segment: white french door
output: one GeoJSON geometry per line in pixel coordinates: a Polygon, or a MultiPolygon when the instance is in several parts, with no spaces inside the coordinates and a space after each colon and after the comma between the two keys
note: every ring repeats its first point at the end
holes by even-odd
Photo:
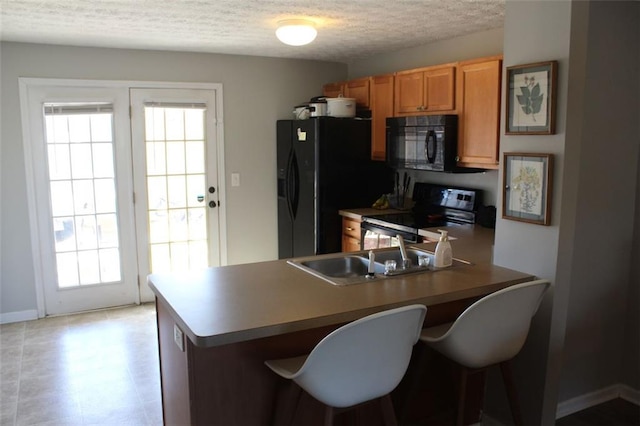
{"type": "Polygon", "coordinates": [[[154,296],[145,282],[149,273],[201,268],[220,265],[224,234],[219,205],[222,198],[218,185],[218,173],[222,173],[218,157],[220,128],[216,118],[221,94],[214,88],[192,89],[138,89],[120,82],[81,82],[38,79],[21,79],[20,84],[28,194],[39,316],[54,315],[152,301],[154,296]]]}
{"type": "Polygon", "coordinates": [[[50,86],[32,88],[28,92],[27,112],[29,124],[29,142],[25,148],[31,159],[31,181],[36,212],[32,225],[37,227],[37,237],[45,310],[47,315],[95,309],[139,302],[136,266],[133,213],[130,197],[132,192],[130,166],[130,135],[128,113],[128,94],[126,90],[50,86]]]}
{"type": "MultiPolygon", "coordinates": [[[[220,265],[219,191],[217,174],[216,90],[164,89],[130,89],[131,102],[134,176],[136,199],[135,208],[138,249],[138,267],[142,276],[152,273],[199,269],[220,265]]],[[[143,300],[149,296],[143,293],[143,300]]]]}

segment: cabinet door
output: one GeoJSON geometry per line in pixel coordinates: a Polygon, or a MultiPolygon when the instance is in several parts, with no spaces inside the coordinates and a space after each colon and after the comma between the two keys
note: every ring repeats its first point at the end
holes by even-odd
{"type": "Polygon", "coordinates": [[[345,252],[351,252],[360,251],[361,249],[361,243],[359,239],[357,239],[350,237],[343,237],[342,242],[342,251],[345,252]]]}
{"type": "Polygon", "coordinates": [[[384,161],[386,157],[386,117],[393,117],[394,77],[391,73],[387,75],[377,76],[371,78],[371,85],[370,89],[371,97],[372,137],[371,144],[371,155],[373,160],[379,160],[384,161]]]}
{"type": "Polygon", "coordinates": [[[451,111],[455,109],[455,67],[451,66],[450,67],[440,68],[424,72],[424,110],[429,113],[432,112],[451,111]]]}
{"type": "Polygon", "coordinates": [[[370,106],[370,80],[367,76],[366,78],[362,78],[348,81],[345,85],[345,97],[352,98],[356,98],[356,103],[358,107],[369,108],[370,106]]]}
{"type": "Polygon", "coordinates": [[[331,98],[335,98],[337,97],[344,96],[345,90],[345,82],[337,82],[335,83],[328,83],[323,86],[323,96],[331,98]]]}
{"type": "Polygon", "coordinates": [[[457,82],[458,90],[458,105],[459,123],[458,146],[458,165],[465,167],[498,168],[499,160],[499,128],[502,57],[493,57],[482,61],[464,62],[459,65],[457,82]]]}
{"type": "Polygon", "coordinates": [[[404,72],[395,74],[395,106],[394,111],[395,115],[399,115],[416,114],[421,112],[423,107],[424,83],[423,75],[422,71],[408,73],[404,72]]]}
{"type": "Polygon", "coordinates": [[[361,222],[356,219],[346,217],[342,217],[342,252],[358,251],[360,250],[361,230],[361,222]]]}

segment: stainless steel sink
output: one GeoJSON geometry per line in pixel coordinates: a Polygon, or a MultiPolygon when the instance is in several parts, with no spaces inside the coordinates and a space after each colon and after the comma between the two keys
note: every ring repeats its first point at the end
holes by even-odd
{"type": "MultiPolygon", "coordinates": [[[[301,262],[301,265],[314,270],[320,273],[333,278],[351,278],[361,276],[367,274],[370,262],[369,259],[359,256],[342,256],[334,258],[307,261],[301,262]]],[[[378,263],[374,262],[374,266],[375,272],[380,273],[384,272],[384,266],[378,263]]]]}
{"type": "Polygon", "coordinates": [[[375,275],[372,277],[367,277],[369,265],[369,260],[367,257],[355,255],[346,255],[341,253],[330,257],[316,257],[293,259],[287,262],[313,275],[323,279],[335,285],[346,285],[359,283],[376,279],[380,274],[384,273],[384,265],[374,261],[374,271],[375,275]]]}
{"type": "MultiPolygon", "coordinates": [[[[386,279],[394,276],[415,273],[421,273],[439,270],[433,267],[433,253],[411,247],[406,250],[409,263],[404,265],[400,250],[395,248],[389,249],[375,250],[374,268],[374,276],[368,276],[369,262],[368,253],[364,252],[347,254],[341,253],[292,259],[286,262],[306,272],[337,286],[342,286],[386,279]],[[385,262],[391,260],[396,262],[396,270],[385,270],[385,262]]],[[[468,262],[454,258],[454,265],[464,264],[468,262]]]]}

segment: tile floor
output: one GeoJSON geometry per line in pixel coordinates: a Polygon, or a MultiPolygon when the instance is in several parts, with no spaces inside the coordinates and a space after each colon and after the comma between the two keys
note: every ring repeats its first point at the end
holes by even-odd
{"type": "Polygon", "coordinates": [[[153,303],[137,306],[43,319],[34,321],[0,325],[0,425],[162,425],[162,417],[155,309],[153,303]]]}

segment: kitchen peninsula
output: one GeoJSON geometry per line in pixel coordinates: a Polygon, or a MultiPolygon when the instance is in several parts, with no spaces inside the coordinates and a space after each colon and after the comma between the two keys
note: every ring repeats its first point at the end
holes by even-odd
{"type": "MultiPolygon", "coordinates": [[[[469,230],[452,243],[454,257],[472,262],[444,270],[402,276],[342,287],[332,285],[281,260],[221,267],[182,274],[153,274],[147,279],[156,296],[164,416],[165,424],[231,424],[256,425],[271,423],[278,380],[263,364],[263,360],[304,354],[329,332],[345,323],[378,311],[415,303],[425,304],[428,308],[425,326],[451,321],[467,306],[480,297],[505,287],[534,279],[531,275],[495,266],[488,261],[493,239],[491,230],[479,229],[477,233],[469,230]]],[[[435,244],[428,243],[415,246],[432,251],[435,244]]]]}

